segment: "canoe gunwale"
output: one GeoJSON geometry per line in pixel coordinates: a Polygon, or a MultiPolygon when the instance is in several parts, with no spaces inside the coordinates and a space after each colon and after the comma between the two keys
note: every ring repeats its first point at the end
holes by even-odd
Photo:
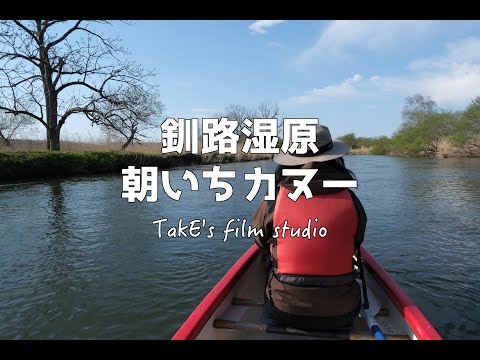
{"type": "MultiPolygon", "coordinates": [[[[261,252],[257,245],[253,244],[238,260],[206,296],[187,319],[172,338],[172,340],[194,340],[214,313],[217,308],[229,293],[238,280],[247,270],[252,263],[261,252]]],[[[409,297],[396,282],[366,250],[362,246],[362,256],[370,272],[375,278],[389,297],[419,340],[440,340],[442,339],[435,329],[409,297]]]]}
{"type": "Polygon", "coordinates": [[[172,340],[194,340],[215,311],[219,304],[223,301],[240,277],[243,275],[250,265],[260,253],[259,247],[254,243],[237,261],[206,296],[188,318],[173,337],[172,340]]]}
{"type": "Polygon", "coordinates": [[[418,340],[442,340],[441,336],[438,333],[433,326],[405,292],[398,284],[388,273],[362,246],[362,257],[371,273],[382,287],[394,304],[397,309],[401,314],[416,336],[418,340]]]}

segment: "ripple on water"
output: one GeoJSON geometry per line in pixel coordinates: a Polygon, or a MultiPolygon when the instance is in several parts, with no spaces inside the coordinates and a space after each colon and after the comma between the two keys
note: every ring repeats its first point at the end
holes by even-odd
{"type": "MultiPolygon", "coordinates": [[[[0,185],[0,255],[1,261],[0,316],[0,338],[16,339],[43,338],[77,339],[170,338],[195,307],[238,258],[252,244],[252,239],[230,239],[224,243],[222,229],[230,218],[250,219],[259,203],[258,198],[250,203],[243,198],[250,190],[251,183],[243,181],[243,172],[252,172],[254,166],[262,166],[264,172],[273,171],[275,167],[271,161],[222,165],[222,169],[237,170],[237,179],[231,180],[234,190],[233,198],[223,203],[214,203],[214,191],[208,190],[208,182],[199,174],[212,166],[191,167],[199,180],[200,192],[190,192],[182,179],[183,171],[171,170],[171,183],[183,191],[180,201],[169,200],[160,190],[158,203],[130,204],[120,197],[122,182],[119,176],[107,176],[0,185]],[[180,217],[186,220],[205,218],[208,223],[216,226],[214,238],[157,238],[157,228],[151,221],[168,217],[168,226],[173,226],[180,217]]],[[[480,274],[478,262],[480,255],[480,163],[479,159],[446,160],[426,159],[408,159],[374,156],[356,156],[346,158],[347,164],[355,173],[359,181],[357,192],[367,211],[368,221],[365,246],[400,284],[445,338],[479,339],[480,335],[480,311],[477,305],[480,294],[480,274]]]]}

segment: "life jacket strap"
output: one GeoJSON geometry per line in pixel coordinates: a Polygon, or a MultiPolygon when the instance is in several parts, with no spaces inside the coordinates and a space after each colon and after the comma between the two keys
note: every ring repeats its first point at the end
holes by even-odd
{"type": "Polygon", "coordinates": [[[369,309],[369,302],[367,292],[367,286],[366,284],[364,271],[362,258],[361,254],[361,250],[360,246],[356,249],[358,250],[358,254],[357,265],[359,269],[361,281],[362,281],[363,304],[362,307],[365,309],[369,309]]]}

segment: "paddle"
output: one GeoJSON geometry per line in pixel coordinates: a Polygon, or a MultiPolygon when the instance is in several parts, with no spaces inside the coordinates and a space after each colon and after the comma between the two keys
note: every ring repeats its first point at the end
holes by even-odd
{"type": "MultiPolygon", "coordinates": [[[[361,308],[360,313],[361,317],[364,318],[368,326],[377,340],[386,340],[380,328],[375,320],[375,316],[380,310],[380,305],[378,301],[374,295],[373,292],[368,289],[368,293],[369,307],[368,309],[361,308]]],[[[360,286],[362,293],[362,300],[363,298],[363,290],[362,286],[360,286]]]]}

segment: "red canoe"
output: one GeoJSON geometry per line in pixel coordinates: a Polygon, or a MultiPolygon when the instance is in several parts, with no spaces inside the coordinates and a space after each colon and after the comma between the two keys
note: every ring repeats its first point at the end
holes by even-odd
{"type": "MultiPolygon", "coordinates": [[[[230,339],[354,339],[375,339],[365,320],[360,314],[351,331],[345,332],[307,332],[291,328],[282,328],[265,321],[263,306],[264,302],[265,270],[261,261],[260,250],[254,244],[232,267],[211,291],[207,295],[175,334],[173,340],[230,339]]],[[[424,340],[441,340],[440,336],[434,328],[408,296],[393,279],[366,250],[362,249],[365,266],[365,274],[369,297],[378,306],[373,317],[387,339],[424,340]]]]}

